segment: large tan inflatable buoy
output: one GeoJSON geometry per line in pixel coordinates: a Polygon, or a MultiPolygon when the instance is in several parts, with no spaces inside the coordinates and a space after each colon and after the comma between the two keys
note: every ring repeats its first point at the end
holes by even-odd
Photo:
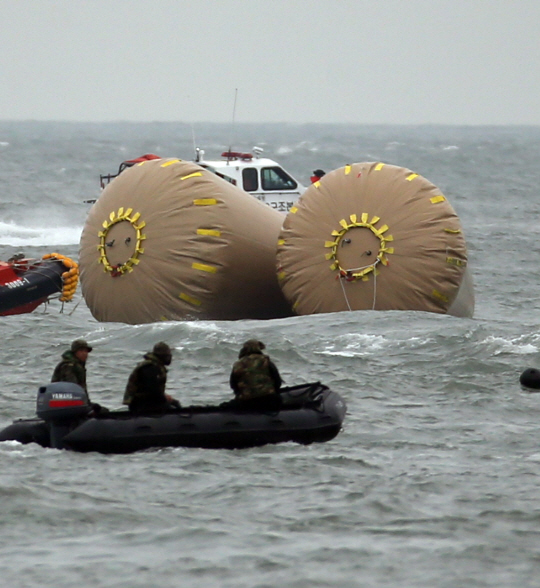
{"type": "Polygon", "coordinates": [[[423,177],[407,169],[381,163],[356,163],[331,172],[309,187],[286,217],[279,239],[277,257],[278,275],[283,292],[297,314],[303,315],[351,310],[417,310],[471,317],[474,310],[473,283],[467,267],[467,250],[460,222],[452,207],[438,188],[423,177]]]}
{"type": "Polygon", "coordinates": [[[195,164],[174,159],[156,159],[139,163],[124,171],[106,187],[90,211],[80,240],[80,277],[83,297],[96,320],[137,324],[163,320],[200,319],[260,319],[290,316],[291,310],[280,289],[275,272],[275,247],[284,216],[233,185],[195,164]]]}

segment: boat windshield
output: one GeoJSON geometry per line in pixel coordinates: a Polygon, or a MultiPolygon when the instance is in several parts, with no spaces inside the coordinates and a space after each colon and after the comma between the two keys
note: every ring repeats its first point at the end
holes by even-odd
{"type": "Polygon", "coordinates": [[[276,166],[277,167],[266,167],[261,169],[261,175],[262,189],[266,191],[289,190],[295,190],[298,186],[297,182],[281,168],[276,166]]]}

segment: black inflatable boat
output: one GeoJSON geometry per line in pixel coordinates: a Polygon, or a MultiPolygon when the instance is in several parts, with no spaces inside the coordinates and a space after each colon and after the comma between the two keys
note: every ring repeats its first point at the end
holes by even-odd
{"type": "Polygon", "coordinates": [[[245,448],[291,441],[303,444],[329,441],[339,433],[346,411],[346,404],[338,394],[319,382],[283,388],[281,392],[282,408],[275,412],[259,412],[244,410],[227,403],[217,406],[190,406],[168,413],[153,416],[134,416],[125,410],[112,411],[92,418],[87,417],[90,409],[84,390],[75,384],[61,382],[39,387],[37,401],[37,418],[17,420],[0,432],[0,441],[14,440],[25,444],[34,442],[44,447],[62,448],[82,452],[97,451],[103,453],[128,453],[144,449],[175,446],[223,449],[245,448]]]}

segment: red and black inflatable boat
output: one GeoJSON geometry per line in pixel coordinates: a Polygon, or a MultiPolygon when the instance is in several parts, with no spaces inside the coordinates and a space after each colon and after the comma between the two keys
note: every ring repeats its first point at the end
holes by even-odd
{"type": "Polygon", "coordinates": [[[61,301],[68,301],[72,298],[78,283],[78,265],[70,259],[62,255],[53,253],[45,256],[41,259],[30,259],[20,255],[15,256],[6,262],[0,261],[0,316],[20,314],[32,312],[37,306],[49,300],[53,296],[58,295],[61,301]]]}

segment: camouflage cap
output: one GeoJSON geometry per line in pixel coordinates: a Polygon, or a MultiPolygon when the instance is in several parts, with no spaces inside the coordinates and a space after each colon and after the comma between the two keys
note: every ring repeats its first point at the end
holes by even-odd
{"type": "Polygon", "coordinates": [[[251,339],[244,343],[242,348],[239,354],[239,357],[243,357],[243,356],[252,354],[261,353],[264,348],[265,350],[265,344],[259,340],[251,339]]]}
{"type": "Polygon", "coordinates": [[[171,356],[172,354],[171,347],[170,349],[169,345],[164,342],[159,342],[154,345],[154,346],[152,351],[155,356],[162,357],[171,356]]]}
{"type": "Polygon", "coordinates": [[[71,348],[71,352],[74,353],[81,349],[87,349],[90,353],[93,349],[85,340],[79,339],[72,341],[71,348]]]}

